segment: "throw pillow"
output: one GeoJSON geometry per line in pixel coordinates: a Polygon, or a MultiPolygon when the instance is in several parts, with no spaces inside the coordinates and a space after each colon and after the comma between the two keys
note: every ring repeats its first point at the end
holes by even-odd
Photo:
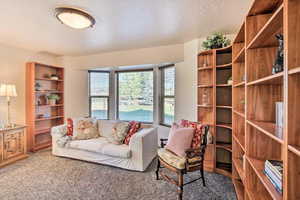
{"type": "Polygon", "coordinates": [[[75,140],[83,140],[95,138],[98,138],[99,136],[97,122],[97,120],[89,118],[78,118],[80,119],[75,119],[73,120],[74,126],[73,135],[72,139],[75,140]]]}
{"type": "Polygon", "coordinates": [[[98,124],[99,132],[100,136],[102,136],[106,138],[111,138],[113,134],[113,128],[114,128],[122,121],[114,120],[98,120],[98,124]]]}
{"type": "Polygon", "coordinates": [[[186,155],[185,151],[190,148],[191,148],[191,145],[194,134],[194,130],[193,128],[189,128],[174,126],[173,125],[168,136],[170,136],[166,146],[166,149],[172,152],[181,157],[185,157],[186,155]]]}
{"type": "Polygon", "coordinates": [[[118,144],[116,145],[122,144],[127,134],[130,127],[128,122],[120,122],[122,123],[118,123],[115,128],[113,128],[111,137],[109,137],[107,138],[109,142],[113,143],[114,144],[118,144]]]}
{"type": "Polygon", "coordinates": [[[67,134],[65,135],[69,136],[73,136],[73,120],[70,118],[68,118],[67,121],[67,134]]]}
{"type": "Polygon", "coordinates": [[[123,143],[127,145],[129,145],[130,140],[133,135],[140,129],[141,125],[141,123],[140,122],[132,121],[130,123],[129,121],[129,126],[130,126],[129,130],[125,138],[123,143]]]}
{"type": "Polygon", "coordinates": [[[183,127],[189,127],[194,128],[194,136],[192,141],[191,148],[199,148],[201,144],[202,140],[203,129],[203,125],[200,123],[195,122],[191,122],[187,120],[181,120],[180,122],[180,126],[183,127]]]}

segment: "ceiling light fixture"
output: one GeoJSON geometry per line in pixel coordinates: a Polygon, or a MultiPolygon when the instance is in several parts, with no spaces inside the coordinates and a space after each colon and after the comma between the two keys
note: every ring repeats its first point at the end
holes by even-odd
{"type": "Polygon", "coordinates": [[[56,18],[62,23],[72,28],[77,29],[83,29],[87,28],[92,27],[95,25],[96,21],[91,15],[86,12],[75,8],[63,7],[59,7],[55,9],[56,13],[56,18]]]}

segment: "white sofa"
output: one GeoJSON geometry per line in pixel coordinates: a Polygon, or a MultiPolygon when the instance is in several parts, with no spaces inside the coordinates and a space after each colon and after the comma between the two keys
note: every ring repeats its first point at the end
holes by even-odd
{"type": "MultiPolygon", "coordinates": [[[[65,140],[64,144],[60,143],[66,138],[67,129],[67,125],[61,125],[52,128],[51,132],[52,138],[52,151],[53,155],[77,159],[101,164],[109,165],[125,169],[137,171],[145,171],[148,166],[155,157],[157,148],[157,129],[149,125],[142,125],[141,129],[137,133],[133,135],[130,141],[129,145],[124,144],[120,145],[116,145],[108,142],[105,137],[100,137],[95,139],[83,140],[65,140]]],[[[106,123],[104,122],[108,120],[101,120],[101,123],[106,123]]]]}

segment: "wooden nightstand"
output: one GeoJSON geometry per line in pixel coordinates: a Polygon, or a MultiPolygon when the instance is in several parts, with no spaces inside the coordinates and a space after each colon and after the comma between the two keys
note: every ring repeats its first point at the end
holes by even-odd
{"type": "Polygon", "coordinates": [[[28,157],[27,153],[26,140],[26,130],[25,132],[26,127],[24,126],[18,125],[14,128],[0,129],[0,167],[7,165],[18,160],[23,159],[28,157]]]}

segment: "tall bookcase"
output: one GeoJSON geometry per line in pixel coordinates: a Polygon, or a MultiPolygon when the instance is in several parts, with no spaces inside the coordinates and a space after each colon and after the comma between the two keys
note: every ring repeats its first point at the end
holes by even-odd
{"type": "Polygon", "coordinates": [[[232,148],[232,93],[232,84],[227,84],[232,75],[232,46],[224,48],[211,50],[199,53],[198,58],[198,121],[210,125],[210,132],[213,137],[213,143],[208,145],[204,162],[205,170],[212,171],[231,177],[232,165],[232,160],[231,156],[232,148]]]}
{"type": "Polygon", "coordinates": [[[64,123],[64,69],[60,67],[52,66],[34,62],[26,63],[26,119],[27,129],[28,149],[33,152],[44,148],[50,147],[52,142],[50,133],[53,126],[56,126],[64,123]],[[47,96],[52,94],[56,94],[61,98],[54,104],[50,104],[47,96]],[[57,77],[55,78],[51,78],[51,75],[57,77]]]}
{"type": "Polygon", "coordinates": [[[255,0],[242,26],[233,43],[233,155],[233,171],[232,176],[238,199],[260,199],[293,200],[300,199],[300,190],[298,189],[300,182],[300,141],[299,137],[300,125],[299,103],[300,97],[300,14],[300,0],[255,0]],[[280,194],[271,183],[264,173],[264,164],[267,159],[283,160],[283,194],[280,194]],[[284,71],[272,75],[272,68],[276,58],[277,49],[279,45],[275,35],[280,33],[284,36],[284,71]],[[284,124],[283,128],[277,127],[275,122],[276,118],[275,102],[283,102],[284,106],[284,124]]]}

